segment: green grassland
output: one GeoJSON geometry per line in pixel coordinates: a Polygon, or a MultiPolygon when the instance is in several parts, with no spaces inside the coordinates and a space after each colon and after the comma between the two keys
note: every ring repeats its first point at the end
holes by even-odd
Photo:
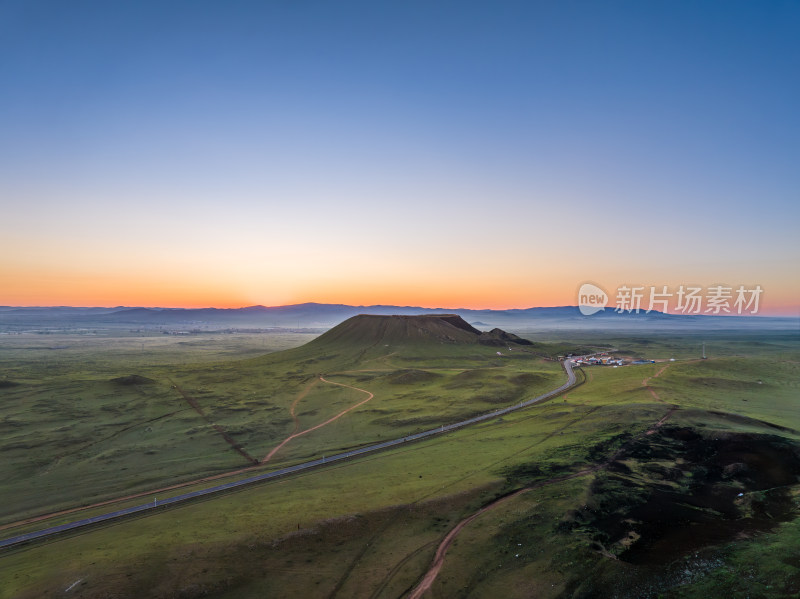
{"type": "Polygon", "coordinates": [[[4,335],[0,360],[0,445],[4,459],[0,468],[4,498],[0,520],[14,519],[112,496],[124,490],[150,489],[173,477],[194,477],[198,473],[237,467],[239,461],[226,442],[183,401],[169,382],[169,372],[189,360],[196,368],[222,357],[233,359],[285,348],[310,339],[300,335],[215,335],[192,337],[190,341],[164,335],[139,337],[113,334],[98,336],[74,335],[4,335]],[[134,372],[140,379],[128,379],[134,372]]]}
{"type": "MultiPolygon", "coordinates": [[[[275,467],[438,426],[532,397],[559,385],[564,375],[559,365],[520,350],[498,357],[497,348],[478,345],[424,344],[375,348],[365,353],[361,347],[339,346],[335,353],[309,345],[264,355],[263,348],[280,348],[299,338],[294,334],[288,339],[272,335],[263,342],[260,357],[219,360],[220,339],[166,342],[159,338],[138,341],[125,337],[116,345],[108,337],[98,340],[95,354],[86,338],[58,341],[63,345],[58,364],[41,365],[34,357],[38,350],[27,346],[4,350],[3,379],[8,382],[0,389],[0,449],[5,459],[0,464],[4,500],[0,506],[0,524],[72,507],[91,504],[129,493],[138,493],[252,465],[220,433],[220,428],[249,455],[260,460],[291,433],[317,425],[365,399],[366,393],[331,383],[340,383],[374,393],[374,398],[345,417],[288,443],[268,464],[275,467]],[[155,343],[149,360],[136,345],[155,343]],[[301,393],[295,409],[297,426],[289,409],[301,393]],[[318,381],[322,373],[331,384],[318,381]]],[[[253,350],[253,338],[248,336],[241,353],[248,356],[253,350]]]]}
{"type": "MultiPolygon", "coordinates": [[[[191,371],[177,371],[173,378],[208,410],[215,422],[222,424],[253,456],[264,456],[281,440],[293,432],[294,424],[289,416],[289,407],[301,391],[321,374],[330,382],[344,384],[373,393],[374,398],[342,420],[293,441],[275,457],[275,463],[298,460],[383,439],[398,437],[459,420],[534,396],[559,385],[564,376],[560,366],[522,351],[496,356],[496,348],[480,346],[439,345],[432,348],[421,345],[395,348],[379,347],[363,355],[361,350],[340,349],[335,355],[318,354],[314,347],[304,347],[260,359],[218,365],[201,374],[191,371]]],[[[301,429],[327,419],[348,406],[365,399],[365,393],[319,382],[303,398],[296,409],[301,429]]]]}
{"type": "MultiPolygon", "coordinates": [[[[776,334],[740,339],[731,334],[708,343],[709,360],[697,360],[701,337],[612,338],[588,335],[574,339],[532,336],[539,343],[528,351],[561,353],[570,347],[609,346],[668,361],[638,366],[585,368],[586,383],[547,403],[426,441],[72,536],[0,554],[0,597],[74,596],[79,597],[401,597],[408,593],[426,570],[443,536],[459,521],[515,490],[531,489],[483,513],[458,535],[432,588],[431,597],[788,597],[800,593],[800,520],[798,516],[800,416],[797,389],[800,348],[795,337],[776,334]],[[672,531],[683,528],[693,531],[694,545],[672,531]],[[589,467],[598,469],[567,481],[560,478],[589,467]]],[[[110,435],[123,420],[134,427],[108,438],[102,452],[121,450],[103,463],[91,446],[51,467],[43,459],[34,476],[24,474],[26,454],[3,448],[21,482],[7,479],[19,514],[43,491],[38,481],[53,475],[52,494],[79,471],[95,486],[127,469],[118,489],[145,488],[164,475],[179,478],[202,466],[203,472],[246,465],[171,388],[177,384],[252,453],[260,456],[295,429],[288,407],[309,385],[296,410],[303,428],[366,396],[359,391],[314,382],[316,375],[375,393],[374,399],[323,429],[292,441],[275,457],[276,465],[382,438],[393,437],[503,405],[560,385],[565,377],[557,365],[527,353],[479,346],[323,347],[310,346],[248,359],[199,359],[196,367],[187,356],[166,364],[106,367],[78,375],[62,374],[65,393],[51,391],[54,381],[23,377],[25,364],[9,368],[24,385],[2,388],[4,417],[14,421],[16,444],[40,431],[54,447],[83,443],[105,424],[110,435]],[[109,380],[134,373],[155,380],[151,384],[118,385],[109,380]],[[151,419],[176,411],[150,424],[136,424],[136,415],[152,405],[151,419]],[[39,395],[73,398],[44,411],[39,395]],[[80,422],[65,422],[71,404],[81,408],[80,422]],[[153,475],[140,461],[163,468],[153,475]]]]}

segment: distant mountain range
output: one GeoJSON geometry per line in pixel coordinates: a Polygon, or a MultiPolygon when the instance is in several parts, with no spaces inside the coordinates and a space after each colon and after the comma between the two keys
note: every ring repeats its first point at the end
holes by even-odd
{"type": "Polygon", "coordinates": [[[658,312],[618,313],[610,307],[590,316],[583,316],[576,306],[546,307],[500,310],[448,309],[431,309],[419,307],[382,305],[358,306],[339,304],[304,303],[277,307],[254,306],[230,309],[210,308],[195,309],[131,307],[100,308],[94,307],[0,307],[0,330],[23,330],[49,328],[155,328],[193,330],[215,330],[228,328],[328,329],[357,314],[392,315],[454,314],[480,329],[499,327],[509,330],[598,329],[626,330],[631,329],[685,330],[728,329],[772,330],[779,329],[800,331],[800,320],[796,318],[739,316],[677,315],[658,312]]]}

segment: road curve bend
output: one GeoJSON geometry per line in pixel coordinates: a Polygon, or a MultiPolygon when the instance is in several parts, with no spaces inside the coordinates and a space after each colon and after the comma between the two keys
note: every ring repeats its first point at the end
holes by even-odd
{"type": "Polygon", "coordinates": [[[490,420],[552,398],[566,391],[576,384],[572,361],[568,359],[562,362],[568,377],[567,382],[553,390],[523,402],[462,421],[391,440],[373,444],[352,450],[234,481],[152,502],[118,510],[82,519],[0,540],[0,549],[12,548],[34,541],[56,536],[66,532],[120,519],[129,515],[145,513],[177,504],[265,481],[275,479],[324,465],[380,451],[429,437],[446,433],[477,423],[490,420]]]}

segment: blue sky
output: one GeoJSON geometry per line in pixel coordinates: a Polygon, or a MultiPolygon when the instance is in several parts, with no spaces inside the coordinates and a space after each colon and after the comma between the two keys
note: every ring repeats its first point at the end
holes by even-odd
{"type": "Polygon", "coordinates": [[[125,268],[140,289],[153,289],[152,303],[276,303],[319,299],[386,303],[416,287],[420,301],[501,305],[564,303],[583,280],[617,283],[763,283],[780,306],[796,306],[798,245],[800,128],[800,4],[793,2],[296,2],[74,2],[3,2],[0,6],[0,131],[0,199],[4,208],[1,277],[8,294],[0,303],[74,303],[88,289],[102,302],[146,301],[114,277],[125,268]],[[584,251],[591,246],[614,249],[614,264],[586,264],[584,251]],[[484,296],[460,288],[481,277],[491,282],[484,296]],[[554,250],[571,266],[553,268],[554,250]],[[160,295],[154,291],[177,279],[180,284],[160,295]],[[226,288],[214,291],[210,277],[226,288]]]}

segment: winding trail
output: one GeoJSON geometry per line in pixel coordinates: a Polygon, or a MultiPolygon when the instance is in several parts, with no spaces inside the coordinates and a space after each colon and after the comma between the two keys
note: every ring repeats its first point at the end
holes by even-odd
{"type": "Polygon", "coordinates": [[[299,432],[300,424],[295,411],[297,405],[302,399],[306,397],[313,387],[319,382],[319,378],[315,378],[305,387],[301,391],[295,398],[290,407],[290,414],[294,423],[293,433],[299,432]]]}
{"type": "Polygon", "coordinates": [[[659,377],[671,364],[666,364],[653,375],[644,378],[641,385],[648,390],[655,400],[662,403],[670,405],[670,409],[668,411],[654,426],[645,432],[645,435],[653,435],[672,415],[679,407],[677,404],[670,404],[662,399],[653,388],[649,386],[649,382],[651,379],[659,377]]]}
{"type": "MultiPolygon", "coordinates": [[[[364,404],[373,399],[374,394],[366,390],[352,386],[327,380],[322,376],[317,380],[330,384],[352,389],[367,394],[367,398],[358,403],[353,405],[325,421],[312,427],[299,432],[294,432],[281,442],[281,443],[271,450],[269,454],[261,460],[260,464],[265,464],[282,448],[293,439],[306,434],[323,427],[335,421],[354,409],[364,404]]],[[[294,408],[301,398],[299,395],[292,405],[291,412],[296,425],[295,430],[300,426],[294,414],[294,408]]],[[[310,386],[305,389],[311,390],[310,386]]]]}
{"type": "Polygon", "coordinates": [[[671,364],[667,364],[661,368],[653,375],[646,377],[642,380],[642,386],[646,388],[655,399],[660,402],[665,403],[659,396],[653,388],[649,386],[649,382],[651,379],[659,377],[669,366],[671,364]]]}
{"type": "Polygon", "coordinates": [[[418,585],[412,590],[406,599],[420,599],[428,591],[435,580],[444,563],[445,555],[459,533],[470,523],[484,513],[493,509],[524,493],[547,486],[593,473],[605,467],[605,463],[570,474],[553,478],[524,488],[502,497],[487,505],[458,523],[445,537],[438,547],[430,567],[418,585]]]}
{"type": "Polygon", "coordinates": [[[673,405],[661,419],[657,422],[648,430],[644,434],[648,436],[654,434],[672,415],[678,408],[678,406],[673,405]]]}
{"type": "MultiPolygon", "coordinates": [[[[246,473],[256,469],[260,466],[260,463],[252,466],[224,472],[167,486],[127,495],[99,502],[40,515],[0,525],[0,530],[12,528],[69,514],[101,507],[143,497],[155,495],[184,487],[215,481],[219,479],[246,473]]],[[[295,409],[298,404],[321,379],[315,378],[304,388],[300,392],[291,405],[290,412],[295,424],[294,433],[299,429],[299,423],[295,414],[295,409]]],[[[195,411],[207,420],[206,415],[193,398],[184,393],[182,389],[176,385],[176,388],[195,411]]],[[[135,427],[178,413],[180,410],[137,424],[117,432],[115,435],[135,427]]],[[[257,461],[248,454],[249,461],[257,461]]]]}
{"type": "MultiPolygon", "coordinates": [[[[495,508],[524,493],[557,483],[588,475],[606,468],[624,452],[624,445],[604,462],[587,468],[574,473],[553,478],[537,483],[495,500],[459,522],[444,538],[437,549],[433,561],[417,586],[407,595],[407,599],[421,599],[424,594],[430,590],[442,567],[447,552],[460,532],[470,523],[484,513],[495,508]]],[[[647,430],[639,434],[630,442],[655,433],[672,415],[680,407],[670,403],[670,410],[647,430]]],[[[646,387],[657,401],[665,403],[649,385],[650,379],[660,376],[669,365],[668,363],[654,375],[644,378],[641,385],[646,387]]]]}
{"type": "Polygon", "coordinates": [[[646,377],[642,380],[642,386],[647,388],[655,399],[663,403],[667,403],[659,397],[657,393],[649,385],[649,381],[660,376],[664,371],[675,363],[686,364],[694,363],[704,361],[697,359],[693,359],[689,360],[683,360],[679,362],[671,362],[666,364],[662,367],[654,374],[650,376],[646,377]]]}
{"type": "MultiPolygon", "coordinates": [[[[398,438],[371,444],[332,455],[327,459],[316,459],[226,483],[185,493],[158,501],[125,508],[18,535],[0,540],[0,549],[13,547],[102,523],[114,521],[133,514],[140,514],[189,501],[199,497],[206,497],[233,489],[298,473],[320,466],[351,459],[360,456],[385,450],[412,442],[446,434],[477,423],[495,419],[505,414],[547,401],[567,391],[577,383],[571,362],[567,361],[563,365],[568,378],[564,384],[553,390],[511,406],[486,413],[462,421],[441,426],[398,438]]],[[[0,529],[7,529],[89,509],[109,505],[127,500],[249,472],[261,468],[259,464],[135,494],[37,516],[4,525],[0,529]]],[[[322,424],[294,435],[298,436],[319,428],[372,399],[375,395],[365,390],[319,378],[324,382],[354,389],[369,395],[369,397],[322,424]]]]}

